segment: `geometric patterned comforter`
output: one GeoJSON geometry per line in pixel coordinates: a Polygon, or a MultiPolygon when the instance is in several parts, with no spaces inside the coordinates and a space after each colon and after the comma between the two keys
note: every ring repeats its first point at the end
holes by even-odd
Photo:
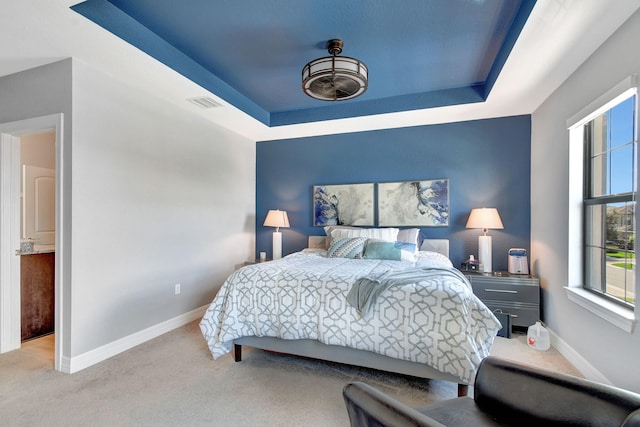
{"type": "Polygon", "coordinates": [[[202,318],[200,328],[214,359],[231,351],[234,339],[246,336],[267,336],[290,340],[301,339],[314,339],[326,344],[343,346],[370,351],[391,357],[426,364],[440,371],[460,377],[462,383],[472,383],[478,365],[489,353],[500,324],[493,314],[472,292],[468,283],[451,276],[431,276],[413,283],[392,287],[380,296],[371,311],[363,319],[347,301],[346,297],[356,280],[365,276],[376,276],[390,270],[413,269],[417,267],[451,267],[450,260],[438,254],[421,252],[416,262],[381,260],[329,258],[320,253],[307,253],[299,252],[274,261],[246,266],[235,271],[225,282],[202,318]]]}

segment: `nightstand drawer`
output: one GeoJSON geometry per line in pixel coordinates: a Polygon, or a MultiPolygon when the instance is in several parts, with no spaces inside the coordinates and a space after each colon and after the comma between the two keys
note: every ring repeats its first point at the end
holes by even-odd
{"type": "Polygon", "coordinates": [[[496,301],[484,301],[485,305],[493,312],[499,310],[503,313],[507,313],[511,315],[512,325],[520,327],[527,327],[532,325],[539,320],[539,310],[538,306],[525,304],[511,303],[513,304],[503,303],[496,301]]]}
{"type": "Polygon", "coordinates": [[[539,279],[529,275],[514,275],[504,272],[499,272],[492,274],[480,274],[466,273],[465,276],[470,280],[474,294],[492,311],[500,310],[504,313],[510,313],[513,326],[526,327],[530,326],[540,319],[540,294],[539,279]]]}
{"type": "Polygon", "coordinates": [[[538,304],[539,302],[539,286],[515,285],[495,282],[491,283],[476,283],[472,280],[472,286],[474,294],[484,301],[505,301],[509,302],[522,301],[538,304]]]}

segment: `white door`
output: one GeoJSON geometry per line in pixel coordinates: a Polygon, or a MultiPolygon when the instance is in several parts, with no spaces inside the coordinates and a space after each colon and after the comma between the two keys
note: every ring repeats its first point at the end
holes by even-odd
{"type": "Polygon", "coordinates": [[[31,238],[38,244],[55,244],[55,170],[27,165],[23,165],[23,193],[22,214],[23,218],[22,223],[22,238],[27,239],[31,238]]]}

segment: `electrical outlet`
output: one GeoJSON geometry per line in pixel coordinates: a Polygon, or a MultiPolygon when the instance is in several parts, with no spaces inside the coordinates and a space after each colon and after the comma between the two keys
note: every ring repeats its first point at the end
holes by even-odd
{"type": "Polygon", "coordinates": [[[182,284],[178,283],[174,285],[174,291],[175,295],[179,295],[181,292],[181,285],[182,284]]]}

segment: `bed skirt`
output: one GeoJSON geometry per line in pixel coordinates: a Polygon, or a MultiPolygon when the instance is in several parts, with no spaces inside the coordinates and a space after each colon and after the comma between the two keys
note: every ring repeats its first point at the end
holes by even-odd
{"type": "Polygon", "coordinates": [[[248,336],[240,338],[234,340],[234,357],[236,362],[241,362],[241,346],[245,346],[277,352],[351,365],[428,379],[450,381],[458,384],[458,396],[467,396],[468,384],[463,383],[460,378],[450,374],[441,372],[427,365],[389,357],[369,351],[324,344],[316,340],[307,339],[293,340],[286,340],[277,338],[248,336]]]}

